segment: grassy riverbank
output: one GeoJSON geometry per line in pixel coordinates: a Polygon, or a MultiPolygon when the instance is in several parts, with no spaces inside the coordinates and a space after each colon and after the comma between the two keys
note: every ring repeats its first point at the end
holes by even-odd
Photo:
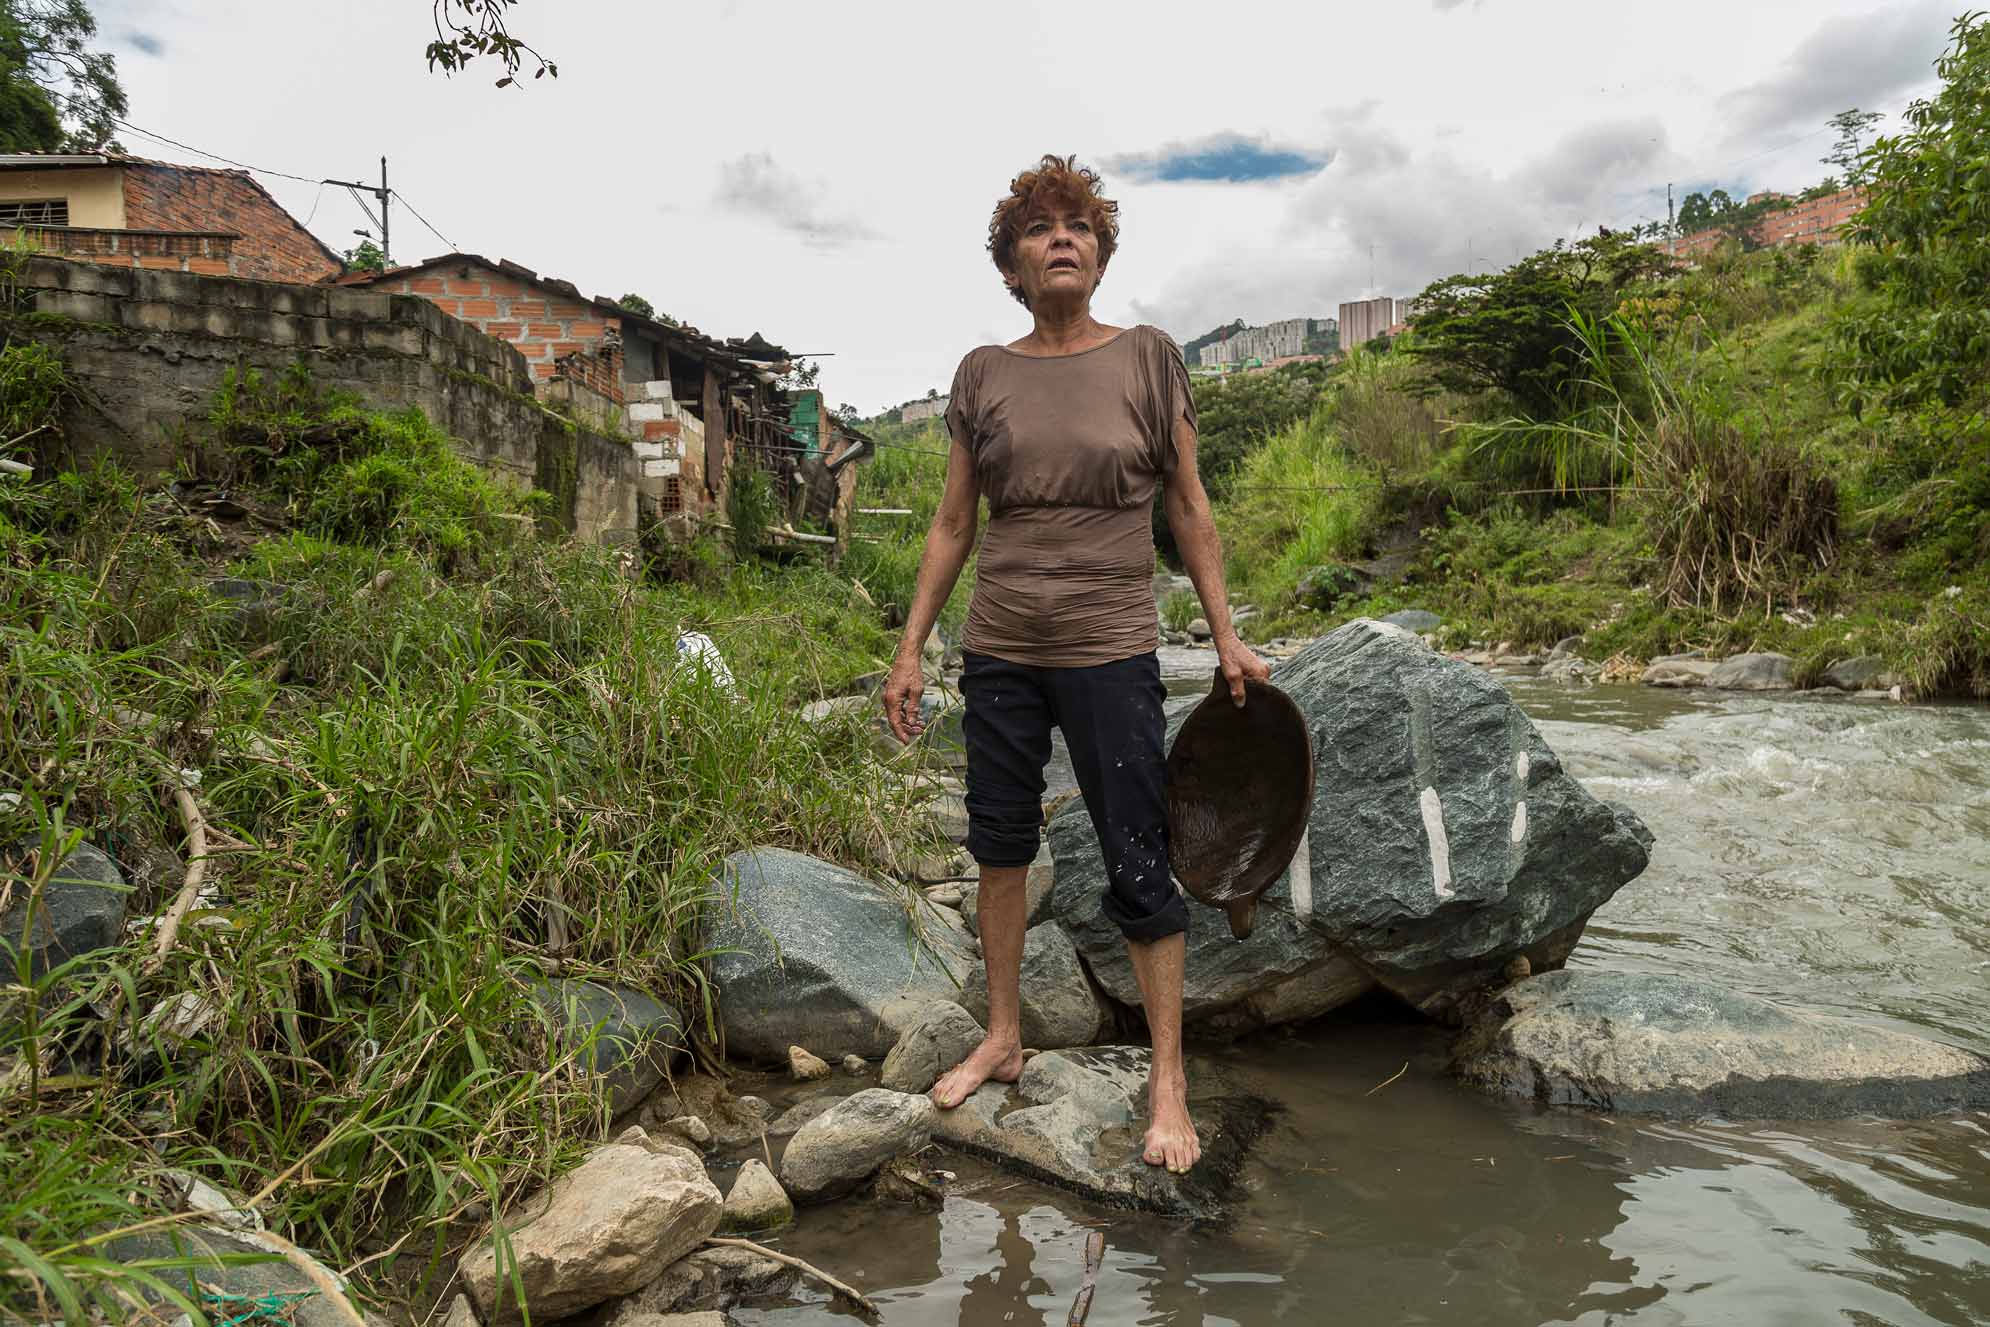
{"type": "Polygon", "coordinates": [[[847,580],[817,567],[733,566],[715,544],[679,563],[693,581],[649,584],[612,554],[546,537],[534,527],[535,501],[486,481],[419,415],[376,417],[321,398],[300,380],[231,392],[189,437],[187,469],[213,486],[141,487],[115,468],[0,482],[0,772],[0,888],[36,892],[69,846],[87,840],[123,866],[134,920],[165,913],[188,875],[190,806],[209,842],[201,896],[161,960],[149,925],[118,949],[42,973],[10,963],[0,1021],[0,1318],[48,1321],[87,1302],[121,1323],[132,1273],[100,1257],[105,1234],[166,1212],[155,1175],[173,1165],[260,1201],[269,1226],[342,1268],[372,1262],[405,1289],[439,1273],[473,1203],[494,1210],[599,1132],[605,1105],[530,995],[547,972],[628,983],[675,1002],[704,1035],[712,998],[699,969],[695,917],[725,854],[755,844],[782,844],[883,875],[917,849],[910,792],[856,724],[807,724],[800,707],[884,663],[893,637],[847,580]],[[709,634],[737,682],[729,688],[677,653],[683,631],[709,634]]]}

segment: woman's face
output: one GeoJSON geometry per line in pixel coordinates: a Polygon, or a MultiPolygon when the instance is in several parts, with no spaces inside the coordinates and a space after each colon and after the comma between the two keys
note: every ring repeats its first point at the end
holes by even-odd
{"type": "Polygon", "coordinates": [[[1041,308],[1044,302],[1084,305],[1088,302],[1101,274],[1098,236],[1084,213],[1061,205],[1034,209],[1025,220],[1014,250],[1017,269],[1007,279],[1027,296],[1031,309],[1041,308]]]}

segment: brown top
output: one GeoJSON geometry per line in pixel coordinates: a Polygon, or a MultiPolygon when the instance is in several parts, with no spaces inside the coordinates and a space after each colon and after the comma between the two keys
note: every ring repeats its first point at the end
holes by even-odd
{"type": "Polygon", "coordinates": [[[1151,510],[1156,485],[1175,468],[1174,423],[1180,418],[1195,426],[1195,410],[1182,352],[1164,332],[1139,325],[1090,350],[1062,356],[1034,357],[999,346],[983,346],[967,354],[955,375],[947,420],[952,435],[973,457],[979,487],[991,509],[963,640],[967,649],[1030,666],[1079,667],[1113,662],[1152,650],[1158,645],[1151,510]]]}

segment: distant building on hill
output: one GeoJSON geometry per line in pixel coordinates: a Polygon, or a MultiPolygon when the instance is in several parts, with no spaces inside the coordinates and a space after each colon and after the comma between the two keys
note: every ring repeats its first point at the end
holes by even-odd
{"type": "Polygon", "coordinates": [[[1339,306],[1339,342],[1341,350],[1350,350],[1407,322],[1411,312],[1411,300],[1383,296],[1366,300],[1343,303],[1339,306]]]}
{"type": "Polygon", "coordinates": [[[1248,327],[1223,340],[1200,347],[1198,365],[1206,368],[1242,364],[1255,360],[1261,363],[1304,353],[1307,339],[1314,329],[1314,319],[1294,318],[1271,323],[1261,327],[1248,327]]]}
{"type": "MultiPolygon", "coordinates": [[[[1843,240],[1845,228],[1866,203],[1865,191],[1853,188],[1771,209],[1746,228],[1746,236],[1761,247],[1773,248],[1804,244],[1831,245],[1843,240]]],[[[1663,241],[1658,247],[1672,256],[1690,262],[1717,249],[1737,236],[1732,228],[1715,226],[1663,241]]],[[[1784,200],[1787,196],[1766,191],[1749,197],[1748,205],[1771,204],[1784,200]]]]}

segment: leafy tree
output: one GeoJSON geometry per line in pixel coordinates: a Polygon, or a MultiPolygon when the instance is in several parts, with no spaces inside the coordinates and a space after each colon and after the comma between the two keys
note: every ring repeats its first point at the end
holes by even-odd
{"type": "Polygon", "coordinates": [[[385,253],[370,239],[363,239],[359,247],[344,252],[345,268],[348,273],[361,272],[382,272],[386,270],[385,253]]]}
{"type": "Polygon", "coordinates": [[[1681,202],[1677,215],[1678,228],[1685,233],[1692,233],[1709,228],[1712,223],[1712,211],[1706,195],[1696,191],[1687,195],[1681,202]]]}
{"type": "Polygon", "coordinates": [[[1863,142],[1867,130],[1884,117],[1879,113],[1850,108],[1832,117],[1828,123],[1838,134],[1831,152],[1821,159],[1822,163],[1833,166],[1850,187],[1856,187],[1864,183],[1863,142]]]}
{"type": "Polygon", "coordinates": [[[129,108],[116,72],[114,56],[90,48],[98,28],[85,0],[0,0],[0,131],[9,135],[12,151],[19,148],[89,152],[115,147],[117,121],[129,108]],[[46,122],[49,112],[58,115],[60,132],[51,139],[46,122]]]}
{"type": "Polygon", "coordinates": [[[61,119],[47,91],[29,77],[27,52],[18,27],[11,15],[0,9],[0,152],[53,151],[62,141],[61,119]]]}
{"type": "Polygon", "coordinates": [[[638,294],[625,294],[615,302],[618,306],[641,317],[655,320],[655,310],[650,301],[638,294]]]}
{"type": "Polygon", "coordinates": [[[440,68],[448,76],[480,56],[496,57],[506,71],[495,83],[500,88],[516,85],[518,73],[528,59],[537,63],[533,78],[559,74],[556,65],[542,57],[534,48],[509,33],[507,12],[517,0],[432,0],[436,39],[427,45],[426,54],[430,70],[440,68]]]}
{"type": "Polygon", "coordinates": [[[1265,372],[1236,373],[1197,381],[1194,390],[1198,420],[1197,456],[1199,472],[1211,496],[1219,499],[1227,494],[1229,482],[1247,454],[1268,436],[1309,416],[1327,376],[1325,365],[1301,362],[1265,372]]]}
{"type": "Polygon", "coordinates": [[[1948,47],[1935,66],[1944,86],[1932,100],[1917,100],[1904,112],[1904,133],[1878,138],[1857,161],[1869,189],[1869,203],[1855,220],[1852,238],[1862,249],[1857,271],[1862,283],[1878,297],[1871,304],[1849,308],[1835,329],[1843,355],[1847,396],[1855,411],[1874,398],[1931,399],[1953,404],[1990,381],[1990,173],[1981,164],[1990,159],[1990,19],[1978,11],[1956,20],[1948,47]]]}
{"type": "Polygon", "coordinates": [[[1423,291],[1411,352],[1426,365],[1436,385],[1467,393],[1500,392],[1536,419],[1553,419],[1566,412],[1576,385],[1584,376],[1585,347],[1571,315],[1597,319],[1611,313],[1629,292],[1677,270],[1672,258],[1627,234],[1612,233],[1538,251],[1496,274],[1460,274],[1438,281],[1423,291]]]}

